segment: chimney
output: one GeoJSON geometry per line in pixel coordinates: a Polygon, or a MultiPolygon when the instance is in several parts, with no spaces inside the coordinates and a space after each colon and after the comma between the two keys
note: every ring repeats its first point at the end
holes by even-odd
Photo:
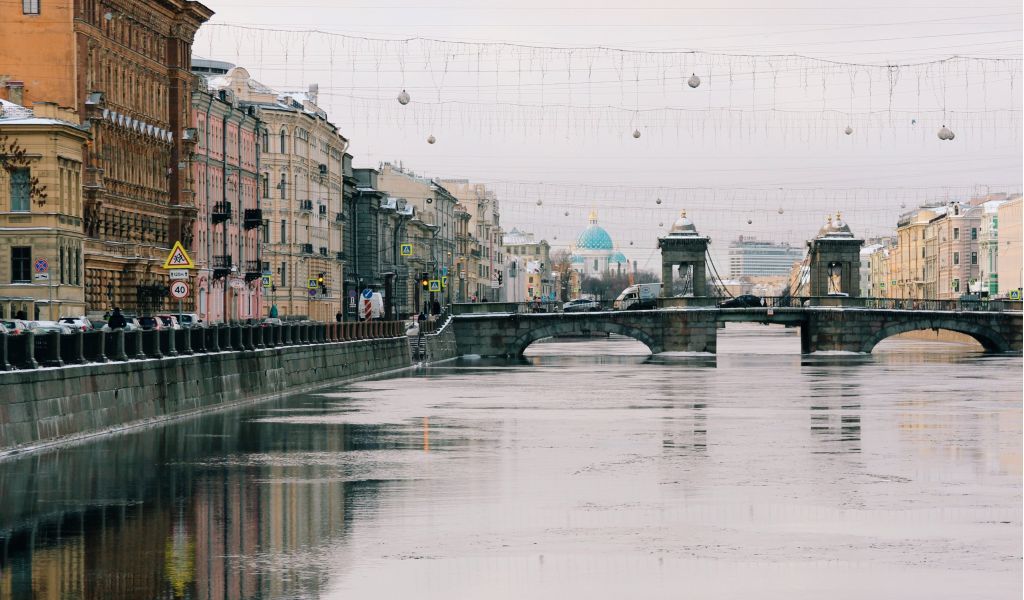
{"type": "Polygon", "coordinates": [[[308,86],[308,97],[310,102],[314,104],[318,104],[318,94],[319,88],[318,84],[314,83],[308,86]]]}
{"type": "Polygon", "coordinates": [[[19,105],[24,105],[24,83],[21,81],[8,80],[3,87],[6,89],[6,99],[9,101],[19,105]]]}

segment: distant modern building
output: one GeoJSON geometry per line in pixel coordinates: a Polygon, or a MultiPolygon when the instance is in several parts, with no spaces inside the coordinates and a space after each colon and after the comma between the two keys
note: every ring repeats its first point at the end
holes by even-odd
{"type": "Polygon", "coordinates": [[[731,278],[768,276],[780,276],[784,277],[789,275],[794,263],[802,260],[804,254],[803,249],[791,246],[787,244],[765,241],[760,241],[750,237],[741,236],[736,240],[730,243],[728,251],[729,267],[729,274],[731,278]]]}

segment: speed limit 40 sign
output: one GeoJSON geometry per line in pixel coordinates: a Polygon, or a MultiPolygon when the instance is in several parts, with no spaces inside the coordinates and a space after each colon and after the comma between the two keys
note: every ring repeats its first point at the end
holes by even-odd
{"type": "Polygon", "coordinates": [[[171,296],[176,299],[184,299],[189,295],[190,287],[186,281],[182,281],[178,280],[171,283],[169,291],[171,296]]]}

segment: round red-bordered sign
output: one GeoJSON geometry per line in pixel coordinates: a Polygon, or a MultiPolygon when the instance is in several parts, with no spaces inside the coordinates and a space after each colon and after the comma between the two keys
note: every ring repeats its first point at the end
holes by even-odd
{"type": "Polygon", "coordinates": [[[170,295],[174,298],[179,299],[184,299],[189,295],[190,287],[187,282],[181,280],[172,282],[169,288],[170,295]]]}

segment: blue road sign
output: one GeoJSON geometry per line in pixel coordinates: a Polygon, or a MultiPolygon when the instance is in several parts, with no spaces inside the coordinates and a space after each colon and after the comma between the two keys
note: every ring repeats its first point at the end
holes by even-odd
{"type": "Polygon", "coordinates": [[[371,299],[373,294],[372,290],[370,289],[364,289],[362,292],[362,297],[366,299],[371,299]]]}

